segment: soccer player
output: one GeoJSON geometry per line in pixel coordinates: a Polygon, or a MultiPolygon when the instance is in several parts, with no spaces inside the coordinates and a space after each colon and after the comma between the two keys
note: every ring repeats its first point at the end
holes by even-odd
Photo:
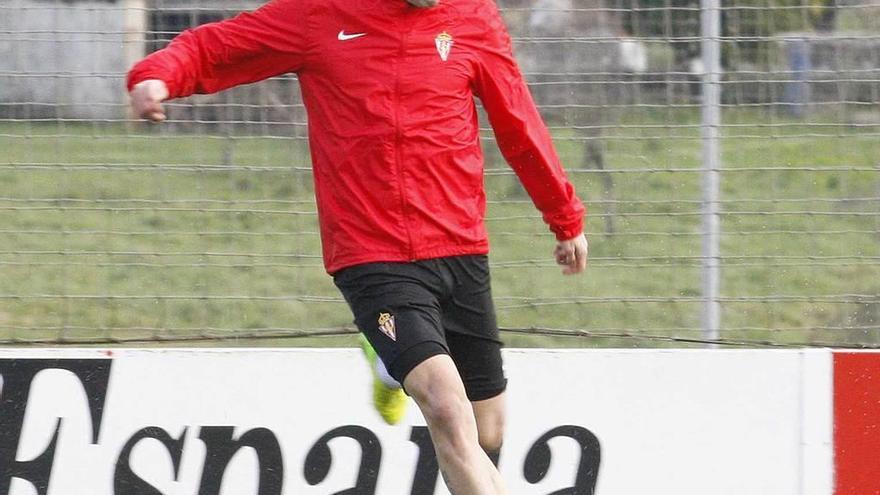
{"type": "MultiPolygon", "coordinates": [[[[492,461],[502,444],[505,412],[501,346],[490,294],[482,155],[475,98],[482,100],[501,150],[558,240],[554,255],[566,274],[577,274],[585,269],[588,246],[582,231],[584,209],[566,176],[514,58],[506,29],[493,0],[367,0],[274,0],[253,12],[184,32],[166,47],[134,65],[127,82],[134,114],[157,122],[165,119],[162,101],[198,93],[210,93],[290,72],[297,73],[308,115],[310,144],[325,266],[352,309],[356,324],[391,376],[377,382],[377,391],[393,393],[396,380],[415,401],[427,422],[443,477],[454,495],[503,494],[507,491],[492,461]]],[[[390,423],[399,419],[400,408],[384,411],[390,423]]]]}

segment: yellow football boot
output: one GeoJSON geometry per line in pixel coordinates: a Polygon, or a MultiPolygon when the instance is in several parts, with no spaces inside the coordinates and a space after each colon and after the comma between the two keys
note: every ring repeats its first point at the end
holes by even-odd
{"type": "Polygon", "coordinates": [[[373,378],[373,404],[385,422],[391,425],[399,423],[405,414],[409,398],[399,385],[393,386],[385,381],[396,383],[393,378],[388,375],[375,351],[367,339],[361,334],[359,338],[359,342],[369,364],[373,378]],[[380,374],[379,365],[384,372],[384,377],[380,374]]]}

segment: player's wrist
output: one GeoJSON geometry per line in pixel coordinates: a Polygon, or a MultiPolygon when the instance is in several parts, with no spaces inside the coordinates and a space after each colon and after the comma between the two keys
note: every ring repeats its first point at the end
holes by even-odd
{"type": "Polygon", "coordinates": [[[585,238],[585,235],[583,231],[582,231],[578,233],[570,236],[566,236],[566,238],[562,239],[558,239],[559,244],[564,243],[568,244],[575,242],[582,238],[585,238]]]}
{"type": "Polygon", "coordinates": [[[170,94],[167,84],[163,81],[159,79],[146,79],[135,84],[132,89],[133,92],[145,92],[150,98],[161,102],[166,100],[169,98],[170,94]]]}

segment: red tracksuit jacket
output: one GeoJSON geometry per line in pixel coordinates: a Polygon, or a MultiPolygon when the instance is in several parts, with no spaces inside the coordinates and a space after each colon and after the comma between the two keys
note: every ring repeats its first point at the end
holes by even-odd
{"type": "Polygon", "coordinates": [[[128,76],[129,89],[142,80],[157,79],[166,82],[172,98],[212,92],[290,72],[298,74],[308,118],[310,143],[325,265],[329,273],[357,264],[381,261],[404,261],[489,252],[484,220],[486,199],[483,184],[483,162],[474,96],[479,97],[488,114],[500,149],[558,239],[565,240],[581,234],[584,209],[566,175],[512,54],[510,38],[493,0],[442,0],[438,8],[418,9],[401,0],[275,0],[251,13],[184,32],[168,46],[135,65],[128,76]]]}

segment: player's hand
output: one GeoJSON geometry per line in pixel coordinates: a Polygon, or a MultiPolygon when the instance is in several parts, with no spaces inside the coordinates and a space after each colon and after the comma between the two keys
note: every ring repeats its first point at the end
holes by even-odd
{"type": "Polygon", "coordinates": [[[439,2],[439,0],[407,0],[410,4],[416,7],[423,8],[428,8],[436,6],[439,2]]]}
{"type": "Polygon", "coordinates": [[[583,233],[571,239],[558,242],[554,255],[557,263],[563,267],[562,273],[565,275],[574,275],[582,272],[586,269],[588,254],[588,242],[583,233]]]}
{"type": "Polygon", "coordinates": [[[154,122],[162,122],[167,118],[163,107],[161,103],[169,97],[169,92],[166,85],[162,80],[150,79],[141,82],[134,86],[130,93],[130,102],[133,112],[136,117],[150,120],[154,122]]]}

